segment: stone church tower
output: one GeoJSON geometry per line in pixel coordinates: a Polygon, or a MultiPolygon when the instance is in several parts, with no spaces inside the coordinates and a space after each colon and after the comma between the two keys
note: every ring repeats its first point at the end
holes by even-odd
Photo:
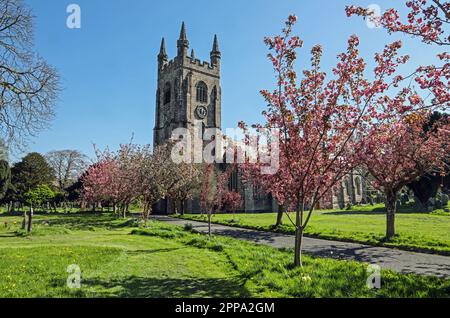
{"type": "MultiPolygon", "coordinates": [[[[173,130],[180,128],[188,128],[193,135],[195,122],[201,121],[204,129],[211,128],[221,129],[221,101],[220,68],[221,56],[217,36],[215,36],[210,54],[210,61],[203,61],[196,58],[193,48],[188,55],[189,43],[186,33],[186,28],[183,21],[177,45],[177,56],[170,60],[167,54],[165,41],[163,37],[158,58],[158,69],[155,118],[154,137],[154,146],[162,145],[171,138],[173,130]]],[[[154,212],[158,214],[170,213],[172,206],[166,199],[153,206],[154,212]]],[[[186,209],[191,212],[200,212],[200,205],[197,199],[185,204],[186,209]]]]}
{"type": "Polygon", "coordinates": [[[171,61],[166,53],[165,38],[162,39],[160,51],[158,58],[158,78],[156,98],[156,113],[154,133],[154,146],[160,145],[170,138],[173,130],[177,128],[186,128],[193,129],[195,119],[203,122],[204,128],[221,128],[221,102],[220,69],[221,52],[219,50],[217,35],[214,39],[209,62],[196,59],[194,49],[188,56],[189,45],[184,22],[183,22],[179,38],[177,42],[177,56],[171,61]]]}

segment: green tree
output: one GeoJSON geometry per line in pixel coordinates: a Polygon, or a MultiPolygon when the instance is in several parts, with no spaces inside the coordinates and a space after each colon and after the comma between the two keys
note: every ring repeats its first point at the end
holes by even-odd
{"type": "MultiPolygon", "coordinates": [[[[14,202],[26,203],[25,194],[41,185],[46,185],[51,186],[54,181],[54,172],[53,170],[42,155],[38,153],[30,153],[24,157],[21,161],[14,164],[11,170],[11,186],[7,193],[7,197],[14,202]]],[[[24,212],[22,227],[24,230],[26,227],[26,212],[24,212]]]]}
{"type": "Polygon", "coordinates": [[[4,160],[0,160],[0,200],[2,200],[5,196],[9,187],[11,176],[11,172],[10,167],[8,162],[4,160]]]}
{"type": "Polygon", "coordinates": [[[11,179],[11,171],[10,166],[8,160],[8,151],[6,146],[3,140],[0,137],[0,201],[1,201],[5,202],[3,200],[5,197],[8,190],[11,179]]]}
{"type": "Polygon", "coordinates": [[[56,195],[54,191],[47,185],[43,184],[38,186],[34,189],[27,191],[24,195],[24,199],[26,203],[30,206],[30,209],[28,219],[28,224],[27,231],[30,233],[32,230],[32,224],[34,207],[38,206],[42,206],[42,204],[53,201],[56,195]]]}
{"type": "Polygon", "coordinates": [[[31,153],[27,155],[19,162],[14,165],[11,170],[12,175],[11,180],[19,199],[24,203],[24,199],[23,197],[25,193],[36,188],[41,185],[52,185],[55,179],[53,170],[42,155],[38,153],[31,153]]]}
{"type": "Polygon", "coordinates": [[[55,196],[55,192],[47,185],[40,185],[34,189],[29,191],[25,193],[24,197],[27,204],[34,206],[40,206],[45,203],[49,202],[53,200],[55,196]]]}

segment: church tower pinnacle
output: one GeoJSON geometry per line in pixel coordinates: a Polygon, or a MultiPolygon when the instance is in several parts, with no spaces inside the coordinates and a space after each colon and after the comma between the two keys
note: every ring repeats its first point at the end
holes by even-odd
{"type": "Polygon", "coordinates": [[[217,35],[214,36],[213,48],[210,54],[211,61],[211,65],[218,66],[220,65],[221,53],[219,49],[219,47],[217,35]]]}
{"type": "Polygon", "coordinates": [[[160,52],[158,55],[158,62],[159,68],[161,68],[165,66],[165,65],[168,61],[168,56],[166,52],[165,39],[163,36],[161,43],[160,52]]]}
{"type": "Polygon", "coordinates": [[[189,41],[187,39],[186,33],[186,29],[184,21],[182,23],[179,40],[178,40],[177,44],[178,50],[178,57],[183,58],[187,56],[188,54],[189,45],[189,41]]]}

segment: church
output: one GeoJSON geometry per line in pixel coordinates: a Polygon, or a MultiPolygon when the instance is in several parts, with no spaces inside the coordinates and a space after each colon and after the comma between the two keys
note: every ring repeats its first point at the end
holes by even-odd
{"type": "MultiPolygon", "coordinates": [[[[209,61],[202,61],[196,57],[193,48],[189,53],[189,43],[186,33],[186,28],[183,21],[177,45],[177,56],[172,59],[167,56],[165,38],[161,42],[160,51],[157,58],[158,64],[154,136],[154,146],[163,145],[172,135],[172,131],[178,128],[194,129],[194,121],[201,121],[204,127],[221,129],[221,114],[222,110],[221,95],[221,60],[222,56],[219,46],[217,35],[214,37],[209,61]]],[[[240,192],[244,202],[240,212],[253,213],[278,211],[278,205],[276,200],[256,187],[245,185],[241,182],[238,174],[233,174],[230,183],[230,188],[240,192]]],[[[319,208],[342,208],[350,203],[355,204],[366,202],[366,192],[362,176],[357,174],[345,177],[338,192],[332,194],[332,205],[323,206],[319,208]]],[[[170,205],[165,201],[154,206],[154,212],[160,214],[172,213],[170,205]]],[[[197,199],[186,203],[186,210],[190,213],[201,213],[201,208],[197,199]]]]}

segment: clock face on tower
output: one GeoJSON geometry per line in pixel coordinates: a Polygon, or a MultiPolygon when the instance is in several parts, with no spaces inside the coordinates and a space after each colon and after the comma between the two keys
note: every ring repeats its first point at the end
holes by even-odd
{"type": "Polygon", "coordinates": [[[205,119],[207,116],[208,112],[206,108],[207,107],[201,106],[197,106],[196,111],[195,111],[197,116],[198,116],[199,119],[205,119]]]}

